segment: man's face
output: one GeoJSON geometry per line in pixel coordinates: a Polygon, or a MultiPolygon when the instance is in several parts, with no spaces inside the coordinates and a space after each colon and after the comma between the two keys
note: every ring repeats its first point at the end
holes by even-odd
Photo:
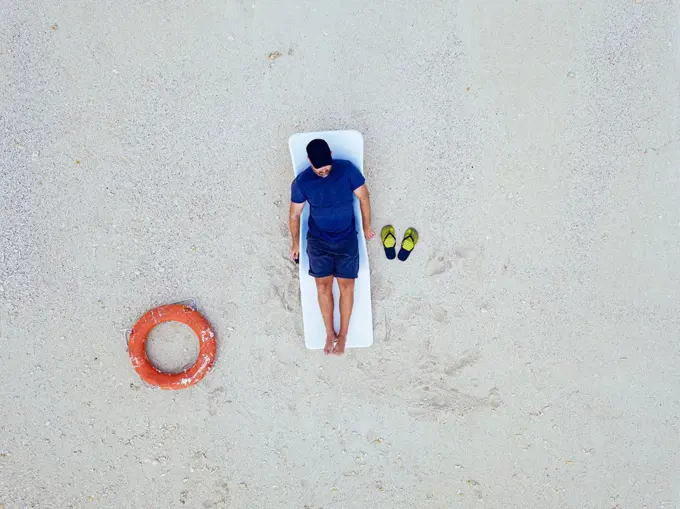
{"type": "Polygon", "coordinates": [[[314,168],[316,167],[312,166],[314,172],[319,176],[323,178],[327,177],[331,171],[332,167],[332,165],[328,165],[318,168],[314,168]]]}

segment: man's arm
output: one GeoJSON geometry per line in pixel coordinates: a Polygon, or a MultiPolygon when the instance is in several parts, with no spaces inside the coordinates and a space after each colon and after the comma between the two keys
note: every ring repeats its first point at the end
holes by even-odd
{"type": "Polygon", "coordinates": [[[295,260],[299,260],[299,254],[300,246],[299,248],[300,230],[300,219],[304,207],[304,203],[299,203],[291,202],[289,214],[289,227],[292,238],[291,259],[295,260]]]}
{"type": "Polygon", "coordinates": [[[367,187],[364,183],[353,192],[359,200],[362,217],[364,234],[367,239],[371,239],[376,235],[371,226],[371,210],[369,194],[367,187]]]}

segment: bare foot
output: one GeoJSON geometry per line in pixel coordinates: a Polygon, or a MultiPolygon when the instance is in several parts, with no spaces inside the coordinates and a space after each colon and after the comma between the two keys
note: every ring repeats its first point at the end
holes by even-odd
{"type": "Polygon", "coordinates": [[[330,355],[333,351],[333,348],[336,337],[335,333],[331,334],[327,334],[326,343],[325,342],[324,352],[326,355],[330,355]]]}
{"type": "Polygon", "coordinates": [[[336,355],[342,355],[344,354],[347,337],[346,335],[338,335],[337,338],[337,342],[332,352],[336,355]]]}

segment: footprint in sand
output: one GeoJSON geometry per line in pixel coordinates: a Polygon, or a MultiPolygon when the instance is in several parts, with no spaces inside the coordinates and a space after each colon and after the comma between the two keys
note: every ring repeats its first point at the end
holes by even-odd
{"type": "Polygon", "coordinates": [[[497,408],[501,405],[502,401],[500,394],[497,388],[495,386],[490,392],[488,398],[488,405],[493,408],[497,408]]]}
{"type": "Polygon", "coordinates": [[[376,310],[375,316],[374,333],[374,341],[383,342],[389,339],[390,330],[387,324],[386,317],[383,311],[376,310]]]}
{"type": "Polygon", "coordinates": [[[444,307],[437,305],[431,305],[431,310],[433,318],[436,322],[442,323],[446,321],[448,315],[447,311],[444,307]]]}
{"type": "Polygon", "coordinates": [[[483,499],[483,495],[480,484],[478,481],[470,479],[471,480],[467,480],[467,484],[471,487],[474,493],[478,500],[482,500],[483,499]]]}
{"type": "Polygon", "coordinates": [[[455,249],[455,256],[457,260],[469,260],[477,258],[479,254],[479,250],[475,248],[469,247],[460,247],[455,249]]]}
{"type": "Polygon", "coordinates": [[[428,261],[426,272],[431,277],[439,275],[451,269],[453,265],[452,263],[443,253],[439,252],[434,254],[432,258],[428,261]]]}
{"type": "Polygon", "coordinates": [[[226,391],[223,387],[219,387],[209,392],[208,401],[209,415],[214,416],[218,414],[221,407],[225,399],[225,395],[226,391]]]}
{"type": "Polygon", "coordinates": [[[291,312],[299,306],[299,283],[293,272],[297,270],[295,265],[288,260],[281,258],[285,262],[281,262],[278,266],[270,267],[269,270],[273,275],[270,281],[271,286],[271,290],[269,302],[278,302],[284,311],[291,312]]]}
{"type": "Polygon", "coordinates": [[[373,293],[376,300],[381,301],[386,299],[390,297],[392,293],[393,289],[393,285],[391,283],[384,281],[379,281],[373,285],[373,293]]]}
{"type": "Polygon", "coordinates": [[[430,277],[439,275],[451,269],[454,264],[461,265],[469,261],[477,259],[480,254],[480,250],[473,247],[457,247],[451,257],[442,252],[435,253],[430,259],[427,266],[427,273],[430,277]]]}

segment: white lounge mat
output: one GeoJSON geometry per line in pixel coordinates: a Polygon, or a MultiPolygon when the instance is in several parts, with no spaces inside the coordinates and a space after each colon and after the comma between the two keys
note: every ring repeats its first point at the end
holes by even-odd
{"type": "MultiPolygon", "coordinates": [[[[355,198],[354,206],[358,233],[360,264],[358,278],[355,284],[353,313],[350,322],[346,348],[367,347],[373,345],[373,332],[369,267],[367,251],[358,199],[355,198]]],[[[359,132],[351,130],[299,133],[290,137],[289,144],[295,176],[310,166],[306,152],[306,145],[313,139],[320,138],[325,140],[333,153],[333,158],[349,160],[363,173],[363,137],[359,132]]],[[[306,239],[308,227],[309,207],[306,203],[301,219],[301,227],[299,272],[305,343],[308,349],[323,349],[325,344],[325,329],[318,303],[315,281],[309,274],[309,262],[306,250],[306,239]]],[[[333,286],[335,307],[334,314],[335,330],[339,329],[340,320],[339,309],[339,289],[336,281],[333,286]]]]}

